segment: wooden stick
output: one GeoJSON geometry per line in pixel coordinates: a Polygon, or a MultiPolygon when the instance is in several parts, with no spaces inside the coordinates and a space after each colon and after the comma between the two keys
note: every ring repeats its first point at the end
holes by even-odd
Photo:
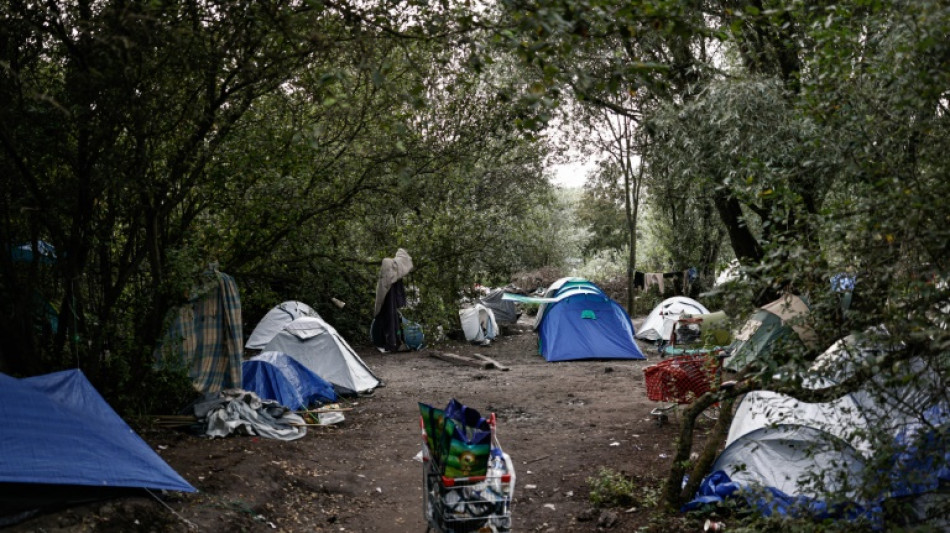
{"type": "Polygon", "coordinates": [[[343,412],[352,411],[354,408],[316,408],[318,409],[303,410],[295,411],[295,414],[299,414],[299,415],[311,413],[320,413],[339,412],[343,412]]]}
{"type": "Polygon", "coordinates": [[[528,464],[543,460],[551,457],[551,455],[549,454],[537,458],[522,462],[524,463],[522,464],[528,464]]]}
{"type": "Polygon", "coordinates": [[[161,423],[165,424],[172,423],[182,423],[187,424],[196,422],[197,418],[193,415],[155,415],[151,417],[154,423],[161,423]]]}
{"type": "Polygon", "coordinates": [[[493,366],[499,370],[504,371],[508,371],[511,369],[492,358],[478,353],[474,353],[473,355],[478,358],[487,362],[492,366],[493,366]]]}
{"type": "Polygon", "coordinates": [[[487,369],[491,367],[491,363],[456,354],[444,352],[430,351],[429,354],[432,357],[438,358],[449,362],[463,364],[478,367],[483,369],[487,369]]]}

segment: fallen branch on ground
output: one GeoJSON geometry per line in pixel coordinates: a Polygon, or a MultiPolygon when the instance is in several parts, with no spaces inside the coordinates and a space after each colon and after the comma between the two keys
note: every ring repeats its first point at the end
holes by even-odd
{"type": "Polygon", "coordinates": [[[430,351],[429,356],[437,358],[449,362],[477,367],[483,369],[488,369],[494,367],[493,363],[484,360],[479,358],[473,358],[452,353],[434,351],[430,351]]]}

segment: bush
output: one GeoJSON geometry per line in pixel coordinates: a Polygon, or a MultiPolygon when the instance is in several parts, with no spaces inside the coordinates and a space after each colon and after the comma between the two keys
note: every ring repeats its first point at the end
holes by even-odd
{"type": "Polygon", "coordinates": [[[122,400],[123,410],[130,416],[137,416],[163,414],[179,414],[182,409],[202,396],[196,391],[186,369],[162,369],[148,372],[140,383],[129,392],[122,400]]]}
{"type": "Polygon", "coordinates": [[[624,474],[602,466],[596,477],[592,477],[587,480],[590,490],[590,503],[596,507],[623,507],[632,505],[635,501],[634,494],[634,482],[624,474]]]}

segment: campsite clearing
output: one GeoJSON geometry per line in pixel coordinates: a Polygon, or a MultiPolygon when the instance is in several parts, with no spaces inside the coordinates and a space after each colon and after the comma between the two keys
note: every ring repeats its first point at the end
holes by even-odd
{"type": "Polygon", "coordinates": [[[310,428],[307,436],[292,443],[242,435],[213,440],[162,427],[138,428],[142,436],[173,468],[200,491],[194,494],[169,493],[164,497],[171,510],[148,498],[130,498],[77,507],[25,521],[11,531],[188,531],[185,519],[196,526],[196,531],[425,532],[422,502],[422,465],[416,457],[421,448],[418,401],[442,406],[452,397],[484,413],[496,412],[498,440],[515,462],[516,484],[512,515],[514,531],[564,532],[633,531],[653,523],[655,531],[701,530],[702,523],[687,523],[683,516],[655,519],[660,484],[668,469],[677,432],[676,424],[656,425],[648,414],[657,405],[647,399],[642,368],[657,361],[656,351],[641,343],[646,361],[586,361],[549,363],[537,353],[537,334],[512,327],[512,334],[500,336],[489,347],[452,342],[430,348],[463,355],[484,354],[511,368],[506,372],[454,364],[429,356],[426,351],[383,354],[372,347],[353,347],[385,385],[370,396],[340,403],[346,410],[344,424],[310,428]],[[594,509],[590,503],[588,478],[596,478],[603,467],[627,473],[636,483],[635,501],[620,508],[594,509]]]}

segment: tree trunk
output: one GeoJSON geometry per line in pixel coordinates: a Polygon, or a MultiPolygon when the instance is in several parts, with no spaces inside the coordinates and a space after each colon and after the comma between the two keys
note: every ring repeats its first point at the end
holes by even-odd
{"type": "Polygon", "coordinates": [[[638,176],[635,184],[631,184],[631,173],[629,168],[624,168],[625,192],[625,208],[628,232],[628,239],[629,249],[627,273],[627,303],[626,307],[630,315],[634,314],[634,297],[635,285],[634,287],[637,248],[636,244],[637,238],[637,224],[639,201],[639,186],[642,176],[642,163],[641,163],[638,176]]]}
{"type": "Polygon", "coordinates": [[[740,203],[734,196],[729,195],[727,191],[721,189],[716,191],[714,198],[715,205],[720,218],[727,230],[734,253],[741,264],[750,265],[759,263],[763,257],[763,249],[746,224],[740,203]]]}

